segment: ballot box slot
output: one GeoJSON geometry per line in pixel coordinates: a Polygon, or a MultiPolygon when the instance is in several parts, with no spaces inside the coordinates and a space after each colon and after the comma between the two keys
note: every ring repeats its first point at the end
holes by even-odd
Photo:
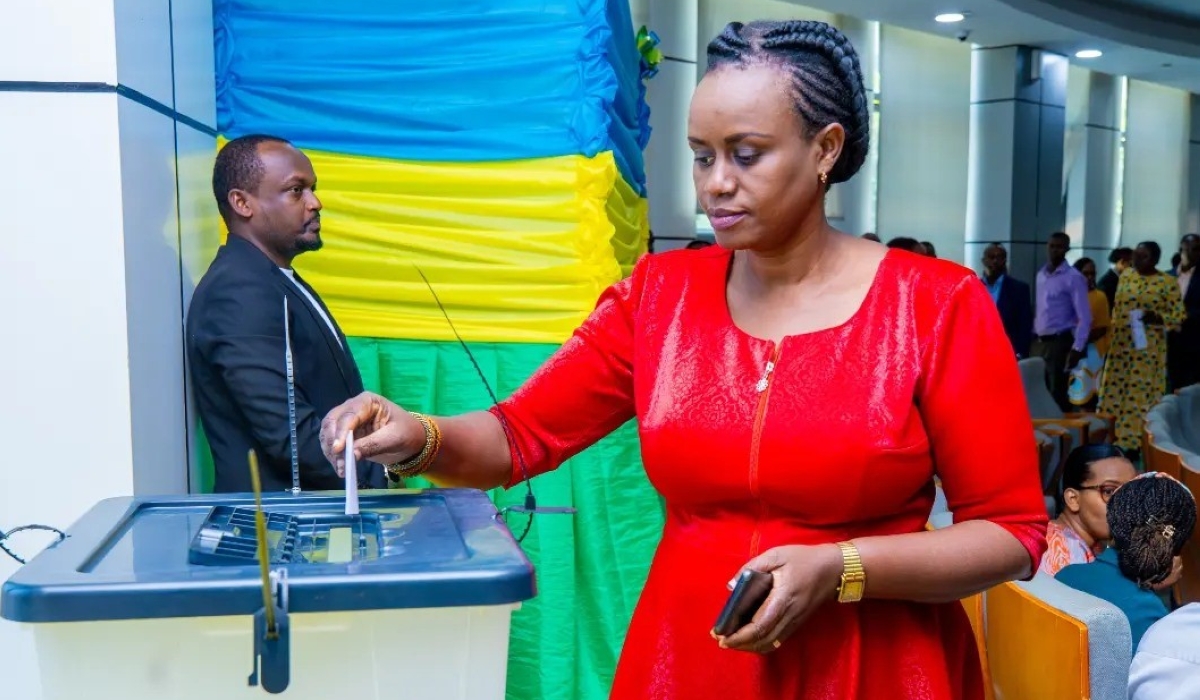
{"type": "MultiPolygon", "coordinates": [[[[376,560],[380,557],[383,528],[381,517],[375,513],[348,515],[337,513],[296,514],[266,511],[268,562],[273,565],[341,563],[376,560]]],[[[245,566],[256,562],[258,549],[254,528],[254,509],[246,507],[216,506],[211,509],[192,540],[188,552],[189,564],[206,566],[245,566]]]]}

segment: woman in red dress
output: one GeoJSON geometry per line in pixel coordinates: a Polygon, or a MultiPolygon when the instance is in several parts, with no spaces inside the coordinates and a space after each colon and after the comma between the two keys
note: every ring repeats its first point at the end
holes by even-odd
{"type": "Polygon", "coordinates": [[[968,269],[837,232],[825,220],[824,199],[828,186],[854,176],[868,152],[869,115],[856,53],[840,31],[819,22],[732,23],[709,47],[709,70],[694,94],[689,123],[697,195],[714,226],[718,247],[645,256],[630,277],[607,290],[586,322],[523,387],[491,411],[435,419],[408,413],[379,396],[365,394],[330,412],[321,431],[326,453],[337,465],[347,431],[354,430],[357,455],[391,464],[397,474],[423,473],[441,485],[487,488],[518,482],[522,458],[532,475],[552,469],[633,417],[638,419],[646,472],[667,503],[667,523],[618,665],[611,697],[621,700],[729,700],[733,698],[948,700],[984,698],[977,654],[960,598],[1036,571],[1044,546],[1045,515],[1031,422],[1010,345],[989,294],[968,269]],[[751,623],[724,639],[710,633],[733,579],[744,567],[772,574],[773,588],[751,623]],[[957,523],[949,528],[924,530],[939,476],[957,523]],[[970,410],[986,397],[987,415],[970,410]]]}

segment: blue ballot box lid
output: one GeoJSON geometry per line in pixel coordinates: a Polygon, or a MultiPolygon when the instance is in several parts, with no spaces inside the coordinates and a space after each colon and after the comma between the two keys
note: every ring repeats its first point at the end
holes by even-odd
{"type": "MultiPolygon", "coordinates": [[[[360,496],[361,518],[344,516],[344,499],[336,493],[297,494],[263,494],[263,507],[269,522],[270,569],[286,569],[290,613],[510,604],[531,598],[535,593],[534,568],[497,516],[495,507],[484,493],[467,489],[364,491],[360,496]]],[[[251,493],[150,498],[117,498],[100,501],[67,531],[67,539],[39,554],[6,582],[0,595],[0,617],[19,622],[59,622],[252,614],[263,606],[261,574],[252,540],[254,503],[251,493]]]]}

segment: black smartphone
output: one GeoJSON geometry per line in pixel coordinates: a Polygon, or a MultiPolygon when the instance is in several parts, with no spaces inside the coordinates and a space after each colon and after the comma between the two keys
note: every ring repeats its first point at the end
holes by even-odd
{"type": "Polygon", "coordinates": [[[735,584],[712,630],[719,636],[729,636],[750,622],[756,612],[768,596],[773,585],[773,578],[770,574],[746,569],[741,572],[735,580],[735,584]]]}

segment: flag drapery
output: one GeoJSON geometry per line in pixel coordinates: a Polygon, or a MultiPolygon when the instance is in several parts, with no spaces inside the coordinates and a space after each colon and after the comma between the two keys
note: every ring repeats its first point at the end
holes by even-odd
{"type": "MultiPolygon", "coordinates": [[[[366,385],[410,409],[440,415],[487,408],[491,399],[417,271],[425,273],[500,399],[520,385],[586,317],[604,288],[622,278],[645,250],[648,236],[642,151],[649,137],[639,54],[626,0],[459,0],[453,3],[382,3],[372,0],[326,2],[283,0],[214,0],[218,125],[221,140],[259,132],[284,137],[309,154],[318,177],[325,248],[297,259],[296,267],[317,289],[348,336],[366,385]]],[[[600,700],[607,696],[617,655],[662,527],[663,510],[641,467],[635,424],[628,424],[553,472],[532,481],[540,504],[576,506],[575,516],[538,516],[523,546],[537,568],[539,594],[514,615],[509,654],[508,697],[523,700],[600,700]]],[[[500,506],[523,500],[524,488],[491,494],[500,506]]],[[[510,527],[524,529],[523,516],[512,515],[510,527]]]]}

